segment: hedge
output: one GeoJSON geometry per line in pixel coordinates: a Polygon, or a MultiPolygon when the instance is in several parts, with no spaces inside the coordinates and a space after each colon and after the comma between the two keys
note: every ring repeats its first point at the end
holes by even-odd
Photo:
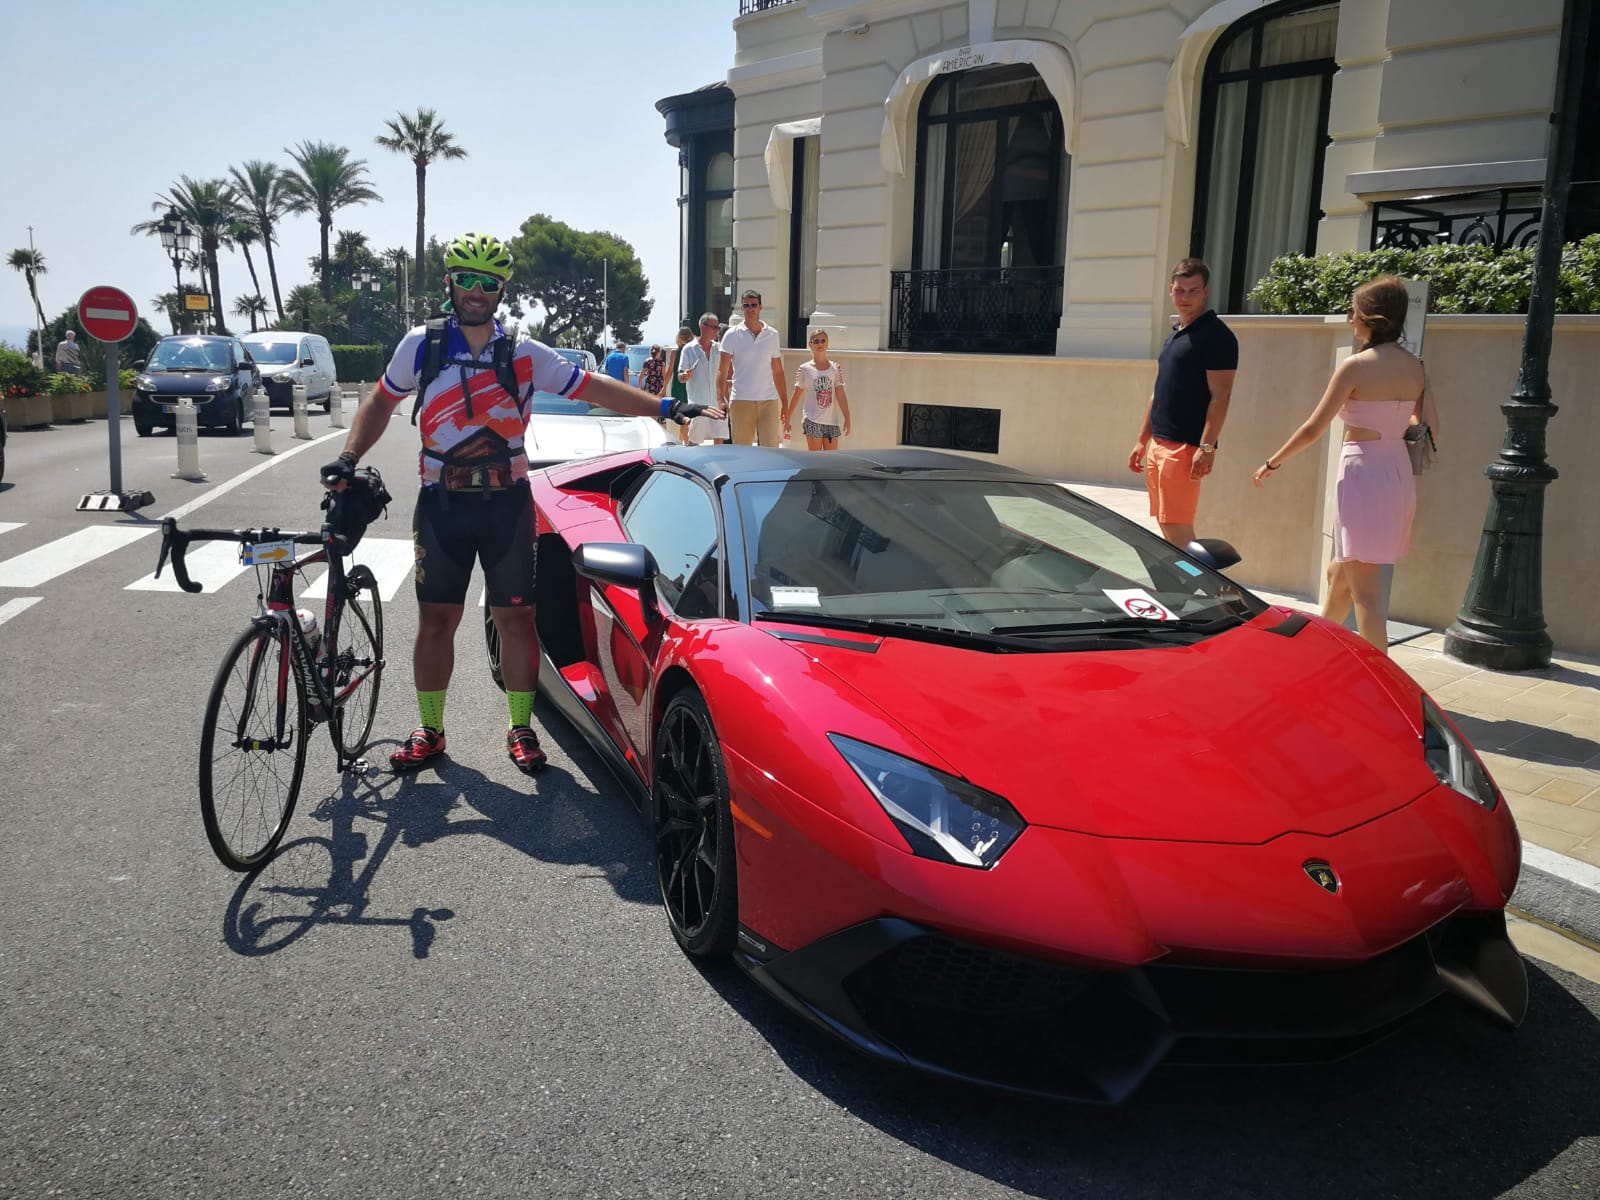
{"type": "MultiPolygon", "coordinates": [[[[1328,314],[1346,311],[1354,288],[1377,274],[1390,273],[1411,279],[1424,278],[1430,283],[1429,312],[1453,314],[1480,313],[1527,313],[1531,291],[1534,248],[1495,251],[1486,246],[1441,244],[1415,249],[1388,249],[1309,256],[1291,255],[1276,259],[1248,296],[1264,314],[1328,314]]],[[[1563,246],[1556,305],[1558,313],[1600,314],[1600,233],[1563,246]]]]}
{"type": "Polygon", "coordinates": [[[392,348],[379,345],[332,345],[331,350],[335,361],[337,377],[341,383],[374,382],[378,380],[387,366],[392,353],[392,348]]]}

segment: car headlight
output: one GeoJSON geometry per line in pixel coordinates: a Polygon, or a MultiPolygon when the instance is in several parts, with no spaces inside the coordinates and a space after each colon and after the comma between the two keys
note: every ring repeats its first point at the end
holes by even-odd
{"type": "Polygon", "coordinates": [[[1486,809],[1493,810],[1499,802],[1498,790],[1474,750],[1450,724],[1441,711],[1428,697],[1423,696],[1424,733],[1422,738],[1424,758],[1438,780],[1486,809]]]}
{"type": "Polygon", "coordinates": [[[156,384],[153,378],[148,375],[141,374],[136,377],[134,381],[135,389],[151,392],[155,390],[156,384]]]}
{"type": "Polygon", "coordinates": [[[233,380],[229,377],[220,377],[215,377],[208,381],[205,389],[209,392],[222,392],[228,390],[233,384],[233,380]]]}
{"type": "Polygon", "coordinates": [[[830,740],[899,829],[914,855],[968,867],[988,868],[995,864],[1027,825],[1007,800],[918,762],[842,735],[828,734],[830,740]]]}

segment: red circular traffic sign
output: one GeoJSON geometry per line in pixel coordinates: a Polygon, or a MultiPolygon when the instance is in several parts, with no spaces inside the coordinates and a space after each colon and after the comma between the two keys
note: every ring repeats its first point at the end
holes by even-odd
{"type": "Polygon", "coordinates": [[[107,343],[115,343],[126,339],[135,329],[138,317],[135,303],[125,292],[113,287],[101,285],[88,289],[80,299],[78,307],[79,320],[86,332],[96,340],[107,343]]]}

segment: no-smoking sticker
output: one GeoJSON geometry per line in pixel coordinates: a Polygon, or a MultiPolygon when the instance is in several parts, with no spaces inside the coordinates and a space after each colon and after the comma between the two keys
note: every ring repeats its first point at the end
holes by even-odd
{"type": "Polygon", "coordinates": [[[1177,619],[1173,613],[1142,589],[1103,589],[1104,594],[1129,616],[1152,621],[1168,621],[1177,619]]]}

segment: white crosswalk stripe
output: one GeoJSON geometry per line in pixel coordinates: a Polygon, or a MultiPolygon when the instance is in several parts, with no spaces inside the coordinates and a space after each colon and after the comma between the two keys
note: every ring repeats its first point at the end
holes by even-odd
{"type": "Polygon", "coordinates": [[[156,526],[89,526],[0,563],[0,587],[27,588],[41,584],[156,532],[156,526]]]}
{"type": "Polygon", "coordinates": [[[11,600],[0,606],[0,626],[40,601],[43,597],[20,597],[11,600]]]}
{"type": "Polygon", "coordinates": [[[25,523],[21,522],[8,522],[0,521],[0,535],[23,527],[25,523]]]}
{"type": "MultiPolygon", "coordinates": [[[[236,542],[207,542],[192,549],[186,556],[186,567],[191,579],[202,584],[203,593],[216,591],[248,568],[239,562],[240,548],[236,542]]],[[[158,579],[153,572],[127,586],[124,590],[176,592],[181,590],[169,562],[158,579]]]]}
{"type": "MultiPolygon", "coordinates": [[[[410,540],[368,538],[363,539],[353,557],[354,561],[369,566],[377,578],[380,596],[385,601],[390,601],[411,578],[415,560],[414,543],[410,540]]],[[[321,599],[327,596],[327,577],[325,573],[307,587],[301,597],[307,599],[321,599]]]]}

